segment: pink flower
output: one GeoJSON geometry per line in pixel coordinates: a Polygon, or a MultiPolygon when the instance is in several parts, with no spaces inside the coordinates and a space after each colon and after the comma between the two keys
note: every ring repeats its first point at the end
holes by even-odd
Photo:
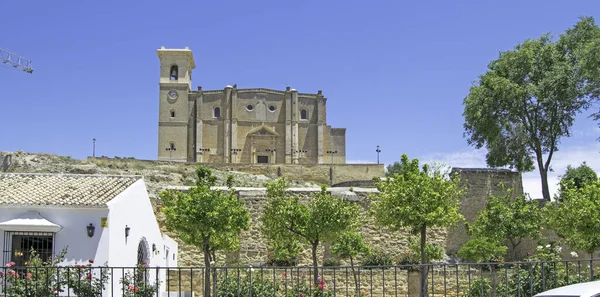
{"type": "Polygon", "coordinates": [[[94,262],[94,261],[95,260],[91,259],[87,261],[91,264],[95,263],[94,262]]]}
{"type": "Polygon", "coordinates": [[[304,297],[304,294],[303,293],[299,293],[299,295],[300,297],[304,297]]]}
{"type": "Polygon", "coordinates": [[[31,279],[32,275],[31,273],[27,273],[26,277],[28,278],[26,279],[31,279]]]}
{"type": "Polygon", "coordinates": [[[128,286],[128,290],[132,291],[133,289],[134,291],[134,286],[130,285],[128,286]]]}
{"type": "Polygon", "coordinates": [[[140,264],[143,265],[147,265],[147,263],[148,262],[144,261],[140,264]]]}
{"type": "Polygon", "coordinates": [[[282,273],[282,277],[287,277],[287,275],[284,271],[284,273],[282,273]]]}
{"type": "Polygon", "coordinates": [[[324,285],[325,284],[321,283],[318,285],[320,290],[323,290],[324,289],[324,285]]]}
{"type": "Polygon", "coordinates": [[[0,271],[0,278],[4,276],[4,272],[0,271]]]}
{"type": "Polygon", "coordinates": [[[90,280],[92,279],[92,275],[91,274],[87,274],[87,277],[86,278],[90,280]]]}

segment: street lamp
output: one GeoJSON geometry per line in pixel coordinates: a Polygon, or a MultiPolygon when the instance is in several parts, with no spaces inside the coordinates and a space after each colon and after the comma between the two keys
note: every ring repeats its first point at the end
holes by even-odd
{"type": "Polygon", "coordinates": [[[200,156],[201,154],[201,159],[200,161],[202,164],[203,160],[203,156],[205,152],[210,152],[210,148],[200,148],[199,151],[200,156]]]}
{"type": "Polygon", "coordinates": [[[379,157],[380,151],[381,153],[380,147],[378,144],[376,149],[377,155],[377,164],[379,164],[379,157]]]}
{"type": "Polygon", "coordinates": [[[331,155],[331,159],[330,176],[330,181],[332,187],[334,180],[334,178],[333,173],[334,175],[333,168],[333,155],[338,153],[338,151],[336,150],[334,151],[327,151],[326,153],[331,155]]]}
{"type": "Polygon", "coordinates": [[[96,138],[93,138],[93,157],[95,157],[95,152],[96,138]]]}
{"type": "Polygon", "coordinates": [[[171,162],[172,160],[172,152],[177,150],[176,149],[173,144],[172,146],[171,144],[171,146],[165,149],[168,151],[169,151],[170,159],[171,162]]]}
{"type": "Polygon", "coordinates": [[[309,151],[305,150],[295,150],[295,153],[297,153],[299,157],[299,162],[301,170],[300,177],[302,177],[303,173],[302,160],[301,162],[303,154],[303,153],[307,153],[309,151]]]}
{"type": "Polygon", "coordinates": [[[231,152],[234,156],[235,154],[235,158],[233,163],[236,163],[237,159],[237,156],[238,152],[242,151],[241,149],[233,148],[232,147],[231,152]]]}

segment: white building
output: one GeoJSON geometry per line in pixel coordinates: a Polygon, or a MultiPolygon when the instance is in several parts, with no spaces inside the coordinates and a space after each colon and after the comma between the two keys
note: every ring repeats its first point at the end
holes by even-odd
{"type": "MultiPolygon", "coordinates": [[[[142,176],[75,175],[69,174],[0,174],[0,232],[0,245],[3,249],[2,257],[3,263],[14,262],[19,266],[26,265],[29,257],[28,252],[31,248],[35,249],[42,258],[48,258],[60,252],[63,248],[68,247],[65,264],[87,264],[89,259],[93,259],[98,266],[106,263],[111,267],[133,267],[145,261],[149,267],[177,267],[177,243],[167,236],[161,233],[142,176]]],[[[120,295],[121,291],[120,279],[122,270],[115,269],[112,283],[107,284],[108,295],[120,295]]],[[[161,281],[161,291],[165,291],[165,269],[160,269],[158,274],[161,281]]]]}

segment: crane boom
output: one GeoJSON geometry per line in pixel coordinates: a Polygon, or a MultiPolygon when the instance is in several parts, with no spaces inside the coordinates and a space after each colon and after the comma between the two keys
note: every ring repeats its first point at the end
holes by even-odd
{"type": "Polygon", "coordinates": [[[8,51],[1,48],[0,49],[0,62],[1,62],[19,70],[21,70],[28,73],[32,73],[33,71],[32,67],[31,66],[31,61],[24,58],[18,55],[12,53],[8,51]]]}

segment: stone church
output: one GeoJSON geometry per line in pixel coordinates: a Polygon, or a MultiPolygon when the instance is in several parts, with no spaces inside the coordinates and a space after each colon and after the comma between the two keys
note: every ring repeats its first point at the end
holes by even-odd
{"type": "Polygon", "coordinates": [[[158,159],[187,162],[216,163],[316,164],[346,163],[345,128],[333,128],[326,123],[326,99],[320,90],[316,94],[302,93],[288,87],[284,91],[260,88],[243,89],[228,85],[223,90],[203,90],[199,86],[196,91],[191,89],[192,71],[196,66],[190,49],[168,49],[161,47],[157,52],[160,62],[158,141],[158,159]]]}

